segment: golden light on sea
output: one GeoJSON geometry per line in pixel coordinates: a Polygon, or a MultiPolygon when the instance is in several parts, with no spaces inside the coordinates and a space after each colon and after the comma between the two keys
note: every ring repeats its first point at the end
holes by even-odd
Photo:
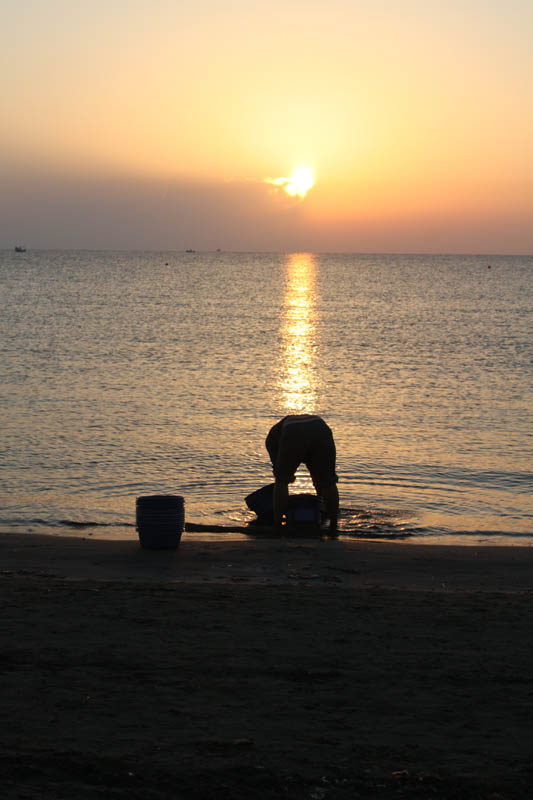
{"type": "Polygon", "coordinates": [[[282,347],[279,384],[281,404],[286,413],[296,413],[313,410],[316,404],[317,378],[315,360],[316,356],[315,307],[315,264],[312,254],[290,254],[287,264],[287,278],[283,318],[281,331],[282,347]]]}

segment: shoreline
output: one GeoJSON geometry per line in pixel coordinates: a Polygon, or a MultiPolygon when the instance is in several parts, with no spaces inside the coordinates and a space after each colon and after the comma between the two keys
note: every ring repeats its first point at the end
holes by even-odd
{"type": "Polygon", "coordinates": [[[129,800],[271,799],[288,796],[297,800],[402,799],[477,800],[524,800],[531,787],[530,728],[533,711],[532,651],[533,551],[508,547],[471,548],[397,543],[271,539],[200,541],[185,535],[177,551],[143,551],[136,542],[0,533],[0,601],[3,607],[1,763],[5,798],[39,800],[114,798],[129,800]]]}
{"type": "Polygon", "coordinates": [[[456,591],[533,592],[533,548],[491,545],[473,546],[424,544],[390,541],[275,537],[218,538],[214,540],[184,533],[177,550],[147,550],[140,547],[137,539],[113,540],[28,533],[0,532],[0,556],[3,574],[16,573],[62,579],[130,582],[235,583],[278,585],[306,582],[318,584],[333,583],[350,588],[366,588],[370,586],[413,591],[456,591]]]}
{"type": "MultiPolygon", "coordinates": [[[[341,525],[337,538],[343,542],[376,541],[386,543],[398,541],[411,545],[465,547],[475,548],[492,547],[533,548],[533,529],[524,530],[468,529],[455,529],[443,527],[415,527],[401,525],[397,528],[375,524],[345,529],[341,525]]],[[[138,541],[135,520],[128,522],[93,522],[63,519],[48,523],[43,520],[16,521],[12,520],[0,522],[0,536],[6,534],[33,535],[60,538],[87,538],[104,541],[138,541]]],[[[254,521],[222,523],[210,521],[194,522],[185,520],[183,536],[216,541],[244,540],[266,538],[273,539],[280,537],[268,526],[263,526],[254,521]]],[[[306,538],[306,532],[294,529],[286,538],[306,538]]],[[[327,536],[327,525],[321,531],[327,536]]]]}

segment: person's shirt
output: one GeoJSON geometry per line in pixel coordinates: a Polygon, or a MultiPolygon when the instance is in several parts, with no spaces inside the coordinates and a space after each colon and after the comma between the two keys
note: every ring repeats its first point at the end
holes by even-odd
{"type": "Polygon", "coordinates": [[[284,428],[289,425],[312,421],[321,419],[319,416],[310,414],[295,414],[285,416],[270,429],[265,442],[266,448],[273,464],[275,463],[279,449],[279,445],[284,428]]]}

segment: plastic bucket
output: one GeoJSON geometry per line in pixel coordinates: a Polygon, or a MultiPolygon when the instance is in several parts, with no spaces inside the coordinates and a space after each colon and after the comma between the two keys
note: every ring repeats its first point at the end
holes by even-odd
{"type": "MultiPolygon", "coordinates": [[[[326,517],[325,509],[322,497],[307,493],[289,495],[286,516],[288,525],[307,525],[320,526],[326,517]]],[[[273,494],[274,484],[270,484],[248,495],[245,499],[248,508],[256,513],[260,521],[266,524],[273,524],[273,494]]]]}
{"type": "Polygon", "coordinates": [[[273,506],[273,496],[274,484],[272,483],[257,490],[248,495],[245,499],[246,504],[251,511],[255,512],[259,518],[268,518],[272,522],[273,506]]]}
{"type": "Polygon", "coordinates": [[[136,526],[141,547],[147,549],[176,549],[179,545],[184,526],[184,498],[180,496],[164,495],[139,496],[136,500],[136,526]]]}
{"type": "Polygon", "coordinates": [[[289,496],[288,505],[286,515],[288,525],[307,525],[320,526],[324,515],[323,502],[321,498],[311,494],[298,494],[289,496]]]}

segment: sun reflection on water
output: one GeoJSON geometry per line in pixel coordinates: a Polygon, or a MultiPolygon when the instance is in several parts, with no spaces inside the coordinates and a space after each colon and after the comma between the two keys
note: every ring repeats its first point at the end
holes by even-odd
{"type": "Polygon", "coordinates": [[[287,278],[283,318],[281,331],[282,347],[279,384],[280,402],[286,414],[314,411],[317,402],[316,341],[315,322],[316,318],[315,301],[315,263],[311,253],[290,254],[287,264],[287,278]]]}

